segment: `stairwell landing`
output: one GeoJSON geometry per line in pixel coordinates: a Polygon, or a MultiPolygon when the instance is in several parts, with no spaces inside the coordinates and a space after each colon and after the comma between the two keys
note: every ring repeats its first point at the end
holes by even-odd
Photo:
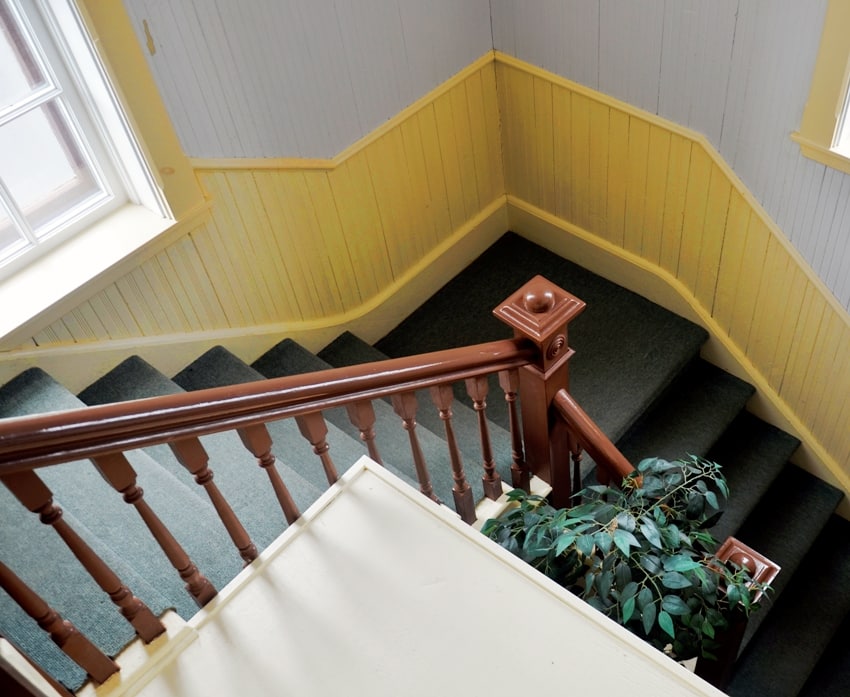
{"type": "MultiPolygon", "coordinates": [[[[171,379],[137,358],[129,359],[75,397],[38,368],[25,372],[0,389],[0,418],[235,383],[506,338],[508,331],[489,311],[532,276],[540,274],[587,302],[587,310],[570,326],[572,395],[633,463],[646,456],[673,458],[695,453],[722,463],[732,491],[729,507],[714,532],[721,539],[731,533],[783,566],[772,596],[751,621],[729,690],[730,695],[838,695],[850,693],[850,657],[842,639],[850,619],[850,537],[847,522],[833,514],[842,494],[788,462],[799,442],[745,411],[753,388],[698,357],[706,335],[701,328],[509,232],[373,347],[346,333],[315,356],[286,338],[250,366],[221,348],[212,349],[171,379]]],[[[142,530],[134,531],[118,501],[87,463],[70,463],[45,470],[45,476],[73,523],[157,613],[170,606],[187,619],[196,609],[167,565],[160,565],[142,530]]],[[[2,489],[0,543],[5,560],[62,611],[113,653],[130,638],[107,627],[104,615],[112,612],[55,538],[2,489]],[[58,564],[49,572],[31,563],[33,543],[58,564]]],[[[166,446],[135,452],[134,463],[147,480],[146,491],[171,518],[166,522],[184,535],[186,547],[218,588],[239,572],[239,559],[224,548],[221,526],[210,505],[166,446]]],[[[246,466],[243,448],[233,433],[203,439],[219,484],[259,547],[269,545],[286,526],[280,515],[268,515],[269,487],[256,467],[246,466]]],[[[315,462],[315,454],[290,422],[271,425],[288,484],[303,511],[326,486],[320,468],[304,465],[315,462]]],[[[72,690],[85,678],[4,595],[0,599],[0,633],[14,639],[72,690]]],[[[419,430],[438,497],[451,502],[451,481],[439,416],[420,398],[419,430]]],[[[388,468],[409,482],[415,479],[391,405],[376,404],[381,451],[388,468]]],[[[343,411],[328,412],[330,448],[339,464],[353,462],[366,451],[343,411]]],[[[487,411],[502,480],[509,481],[510,448],[507,411],[494,385],[487,411]]],[[[474,414],[468,396],[458,387],[455,413],[468,475],[479,458],[474,414]]]]}

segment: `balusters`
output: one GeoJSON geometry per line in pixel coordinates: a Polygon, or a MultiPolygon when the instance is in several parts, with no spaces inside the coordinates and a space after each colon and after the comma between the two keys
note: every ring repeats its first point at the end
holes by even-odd
{"type": "Polygon", "coordinates": [[[18,500],[31,512],[39,514],[41,522],[53,527],[85,569],[119,609],[134,628],[138,636],[147,644],[165,631],[165,627],[142,601],[131,593],[119,578],[72,528],[64,519],[62,509],[54,503],[52,492],[33,470],[4,476],[2,481],[18,500]]]}
{"type": "Polygon", "coordinates": [[[396,394],[391,397],[394,410],[402,420],[403,428],[407,431],[421,492],[436,502],[442,503],[434,493],[424,456],[415,430],[417,425],[415,417],[418,406],[414,391],[400,394],[396,394]]]}
{"type": "Polygon", "coordinates": [[[246,564],[254,560],[258,554],[257,548],[251,540],[247,532],[213,480],[215,476],[208,466],[209,456],[198,438],[190,438],[173,442],[169,444],[177,459],[194,477],[197,484],[204,487],[211,501],[233,542],[246,564]]]}
{"type": "Polygon", "coordinates": [[[69,621],[65,620],[7,566],[0,561],[0,585],[18,605],[46,631],[57,646],[76,663],[96,682],[102,683],[119,670],[118,665],[102,652],[69,621]]]}
{"type": "Polygon", "coordinates": [[[496,472],[486,415],[486,398],[488,391],[488,376],[476,376],[465,381],[468,394],[473,399],[473,408],[477,412],[483,462],[485,473],[482,479],[485,495],[492,500],[498,499],[502,494],[501,476],[496,472]]]}
{"type": "Polygon", "coordinates": [[[320,458],[329,484],[334,484],[338,479],[338,474],[329,453],[329,446],[326,440],[328,429],[321,412],[314,412],[294,417],[302,435],[311,443],[314,451],[320,458]]]}
{"type": "Polygon", "coordinates": [[[378,452],[377,445],[375,441],[375,433],[374,426],[376,418],[372,402],[367,400],[346,405],[347,412],[351,422],[360,432],[360,438],[366,444],[370,458],[379,464],[384,465],[378,452]]]}
{"type": "Polygon", "coordinates": [[[171,533],[145,501],[143,489],[136,484],[136,473],[122,452],[93,457],[92,460],[100,473],[110,485],[123,495],[125,502],[134,506],[169,560],[186,584],[186,588],[201,608],[218,594],[214,587],[200,572],[171,533]]]}
{"type": "Polygon", "coordinates": [[[465,476],[460,450],[457,444],[452,421],[452,411],[451,406],[454,398],[452,385],[439,385],[430,388],[432,398],[439,411],[440,418],[444,423],[454,482],[453,489],[453,495],[455,503],[455,509],[463,521],[472,524],[476,520],[474,499],[471,488],[465,476]]]}
{"type": "Polygon", "coordinates": [[[518,370],[501,371],[498,376],[500,385],[504,393],[508,409],[512,454],[511,474],[513,487],[529,491],[530,485],[530,472],[525,460],[521,429],[517,404],[517,396],[519,389],[519,379],[518,370]]]}
{"type": "Polygon", "coordinates": [[[284,514],[287,523],[291,524],[300,517],[300,512],[275,465],[276,459],[271,451],[272,441],[271,437],[266,426],[261,424],[242,428],[237,431],[245,447],[257,458],[259,466],[265,470],[284,514]]]}
{"type": "Polygon", "coordinates": [[[581,502],[580,498],[575,495],[583,489],[581,467],[583,456],[583,449],[577,437],[571,430],[568,434],[568,446],[573,468],[571,490],[574,492],[573,499],[576,505],[581,502]]]}

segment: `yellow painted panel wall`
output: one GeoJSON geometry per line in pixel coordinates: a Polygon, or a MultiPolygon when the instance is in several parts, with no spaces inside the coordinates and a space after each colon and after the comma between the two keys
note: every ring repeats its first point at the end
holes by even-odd
{"type": "Polygon", "coordinates": [[[286,322],[319,321],[352,312],[393,285],[426,256],[504,194],[495,73],[490,55],[473,65],[330,162],[292,161],[248,168],[215,165],[195,172],[213,202],[211,216],[194,230],[33,337],[33,344],[40,346],[231,329],[286,322]]]}
{"type": "Polygon", "coordinates": [[[508,199],[520,203],[523,211],[536,210],[539,217],[556,216],[570,229],[577,229],[613,246],[624,256],[652,265],[658,274],[676,282],[730,340],[744,360],[749,361],[786,403],[850,480],[850,363],[846,359],[850,342],[850,319],[704,137],[628,105],[499,53],[496,70],[502,114],[502,139],[508,199]]]}

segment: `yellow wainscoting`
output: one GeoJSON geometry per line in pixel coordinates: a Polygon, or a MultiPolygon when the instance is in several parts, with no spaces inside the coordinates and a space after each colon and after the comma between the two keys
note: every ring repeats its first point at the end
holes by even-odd
{"type": "MultiPolygon", "coordinates": [[[[568,238],[580,239],[655,276],[684,296],[693,316],[703,322],[764,393],[770,392],[781,420],[806,441],[802,458],[826,464],[832,480],[850,491],[850,363],[845,359],[850,342],[850,318],[733,172],[703,136],[498,52],[496,58],[505,173],[511,228],[557,251],[569,248],[568,238]]],[[[615,277],[624,267],[600,260],[596,270],[615,277]]],[[[645,279],[630,284],[641,293],[645,279]]]]}
{"type": "MultiPolygon", "coordinates": [[[[279,332],[324,324],[342,326],[395,294],[417,274],[428,273],[429,262],[498,210],[504,215],[504,194],[494,62],[489,53],[331,160],[250,160],[193,161],[199,181],[213,201],[211,216],[195,229],[33,337],[32,344],[39,347],[80,342],[100,342],[232,330],[270,325],[279,332]]],[[[469,260],[486,245],[466,252],[469,260]]]]}

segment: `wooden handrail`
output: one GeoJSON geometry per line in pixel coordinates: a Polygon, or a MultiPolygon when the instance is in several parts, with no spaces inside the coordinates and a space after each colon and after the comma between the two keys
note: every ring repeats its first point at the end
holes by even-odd
{"type": "Polygon", "coordinates": [[[67,461],[114,453],[169,441],[189,435],[196,436],[253,425],[280,418],[301,415],[365,399],[381,398],[402,391],[410,391],[527,365],[537,355],[534,346],[522,339],[510,339],[323,371],[191,392],[83,408],[34,416],[16,417],[0,421],[0,476],[67,461]]]}
{"type": "Polygon", "coordinates": [[[591,418],[565,389],[561,389],[555,395],[553,403],[558,413],[574,433],[583,449],[592,457],[598,467],[603,467],[609,475],[615,476],[617,483],[634,471],[634,467],[616,447],[591,418]]]}

